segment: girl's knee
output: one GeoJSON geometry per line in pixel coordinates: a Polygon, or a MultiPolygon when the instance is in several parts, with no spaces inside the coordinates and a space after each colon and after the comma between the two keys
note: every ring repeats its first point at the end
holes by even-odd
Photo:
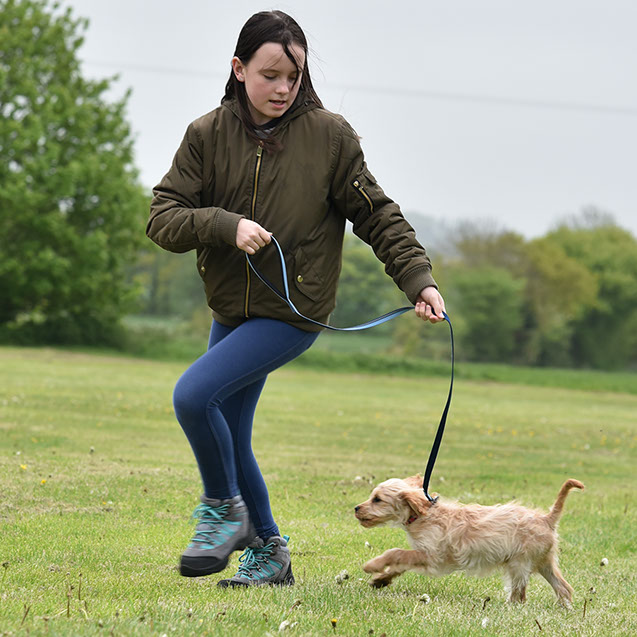
{"type": "Polygon", "coordinates": [[[173,405],[176,417],[182,425],[194,418],[200,417],[205,414],[206,402],[196,397],[199,392],[195,391],[191,383],[185,381],[183,376],[175,386],[173,394],[173,405]]]}

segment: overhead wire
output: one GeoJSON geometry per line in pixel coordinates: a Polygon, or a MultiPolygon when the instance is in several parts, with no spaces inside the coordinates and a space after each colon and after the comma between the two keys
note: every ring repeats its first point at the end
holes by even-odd
{"type": "MultiPolygon", "coordinates": [[[[620,106],[571,101],[561,101],[503,96],[465,93],[443,92],[404,88],[389,89],[380,87],[334,83],[330,83],[330,88],[357,93],[366,93],[435,100],[492,104],[501,106],[535,108],[553,110],[576,111],[600,114],[626,116],[632,117],[637,116],[637,106],[620,106]]],[[[89,60],[84,60],[85,64],[97,67],[126,70],[145,73],[153,73],[184,76],[202,79],[219,78],[227,79],[226,73],[211,71],[202,71],[156,66],[89,60]]]]}

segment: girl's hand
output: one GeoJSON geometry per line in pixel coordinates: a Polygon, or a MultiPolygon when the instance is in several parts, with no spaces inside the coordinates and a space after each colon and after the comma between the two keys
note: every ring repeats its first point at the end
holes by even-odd
{"type": "Polygon", "coordinates": [[[244,218],[239,221],[237,228],[236,246],[243,251],[250,255],[255,254],[258,250],[271,242],[271,233],[267,231],[257,223],[244,218]]]}
{"type": "Polygon", "coordinates": [[[433,323],[437,323],[445,320],[443,313],[445,310],[444,300],[436,288],[432,286],[430,286],[423,289],[420,293],[415,306],[415,313],[422,319],[433,323]]]}

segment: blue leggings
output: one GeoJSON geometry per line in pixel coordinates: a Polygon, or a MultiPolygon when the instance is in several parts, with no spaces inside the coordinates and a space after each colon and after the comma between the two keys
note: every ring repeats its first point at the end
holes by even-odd
{"type": "Polygon", "coordinates": [[[212,498],[226,499],[241,494],[249,510],[251,519],[259,536],[266,539],[279,533],[272,515],[267,488],[252,450],[251,442],[254,413],[268,374],[301,354],[316,340],[318,333],[304,331],[279,321],[269,319],[255,318],[246,321],[234,329],[213,321],[208,350],[182,376],[175,387],[173,399],[176,416],[186,435],[195,455],[202,478],[205,496],[212,498]]]}

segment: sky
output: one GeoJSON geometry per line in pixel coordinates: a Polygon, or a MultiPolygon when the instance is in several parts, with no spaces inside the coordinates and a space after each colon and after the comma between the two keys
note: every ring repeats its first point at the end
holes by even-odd
{"type": "Polygon", "coordinates": [[[259,10],[280,9],[292,15],[305,31],[310,47],[310,69],[314,85],[326,108],[345,116],[361,137],[368,166],[387,194],[399,203],[407,218],[416,211],[450,227],[461,220],[516,231],[529,238],[543,235],[564,218],[592,205],[614,215],[617,222],[637,236],[637,4],[634,0],[448,0],[368,1],[332,0],[285,1],[274,4],[244,0],[108,0],[62,0],[76,15],[90,19],[80,54],[84,76],[97,79],[119,75],[109,95],[115,99],[131,88],[127,115],[135,137],[136,162],[143,185],[152,188],[167,171],[188,124],[220,103],[239,31],[247,19],[259,10]]]}

